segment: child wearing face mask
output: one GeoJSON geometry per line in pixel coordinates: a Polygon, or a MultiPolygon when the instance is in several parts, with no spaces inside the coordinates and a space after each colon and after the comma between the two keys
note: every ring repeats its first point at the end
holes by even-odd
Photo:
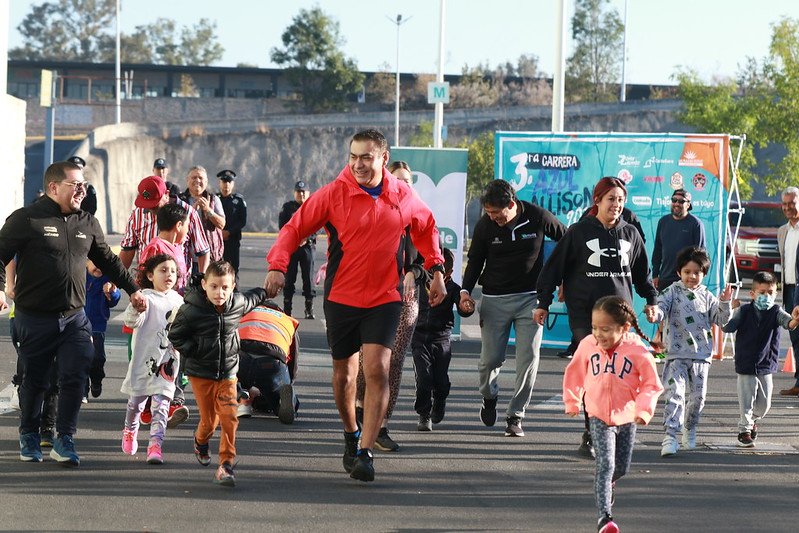
{"type": "Polygon", "coordinates": [[[795,307],[790,315],[775,303],[777,288],[777,279],[769,272],[757,272],[753,278],[750,294],[753,303],[741,305],[727,324],[722,328],[724,332],[737,332],[735,343],[735,370],[737,374],[737,390],[741,417],[738,424],[738,446],[749,448],[754,447],[758,432],[757,422],[765,416],[770,409],[772,389],[772,374],[778,370],[778,356],[780,340],[780,327],[791,330],[799,326],[799,306],[795,307]]]}

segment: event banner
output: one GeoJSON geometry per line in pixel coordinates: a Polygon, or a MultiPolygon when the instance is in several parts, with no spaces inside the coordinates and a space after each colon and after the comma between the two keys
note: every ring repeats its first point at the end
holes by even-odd
{"type": "MultiPolygon", "coordinates": [[[[520,199],[530,201],[552,212],[568,227],[593,205],[592,190],[599,178],[606,176],[618,177],[626,184],[628,191],[626,206],[638,216],[642,223],[650,266],[657,225],[660,218],[670,213],[672,191],[683,188],[692,194],[692,214],[704,223],[707,247],[713,264],[704,282],[714,292],[719,291],[723,270],[727,225],[726,207],[728,193],[729,135],[671,134],[571,133],[564,134],[509,132],[497,132],[495,136],[495,177],[511,183],[520,199]]],[[[556,302],[551,308],[544,336],[544,345],[561,347],[568,345],[570,336],[564,305],[556,302]]],[[[634,303],[642,321],[644,300],[637,296],[634,303]]],[[[555,243],[545,243],[545,255],[550,254],[555,243]]]]}
{"type": "MultiPolygon", "coordinates": [[[[397,147],[391,147],[391,161],[401,160],[407,162],[412,171],[414,188],[422,199],[431,209],[435,217],[444,247],[452,249],[455,261],[452,279],[459,284],[462,282],[462,269],[464,242],[465,203],[467,176],[467,161],[468,149],[444,149],[397,147]]],[[[460,329],[459,317],[456,313],[456,323],[452,335],[459,335],[460,329]]]]}

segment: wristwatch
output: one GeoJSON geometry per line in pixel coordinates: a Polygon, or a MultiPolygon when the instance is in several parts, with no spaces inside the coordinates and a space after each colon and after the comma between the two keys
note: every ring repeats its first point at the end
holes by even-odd
{"type": "Polygon", "coordinates": [[[439,272],[443,274],[441,275],[445,274],[445,269],[443,265],[441,264],[437,264],[432,267],[428,270],[432,273],[439,272]]]}

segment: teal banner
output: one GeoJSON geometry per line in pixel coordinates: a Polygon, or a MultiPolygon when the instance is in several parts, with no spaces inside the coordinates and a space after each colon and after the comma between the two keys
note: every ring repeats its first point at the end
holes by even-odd
{"type": "MultiPolygon", "coordinates": [[[[727,221],[726,211],[728,191],[729,137],[724,135],[662,134],[610,134],[576,133],[563,134],[541,133],[497,132],[495,136],[495,177],[511,183],[520,199],[530,201],[549,210],[568,226],[577,221],[584,212],[591,207],[593,187],[602,176],[614,176],[625,182],[628,190],[627,206],[642,220],[650,264],[658,219],[670,213],[670,200],[673,190],[684,188],[692,194],[692,214],[703,221],[708,249],[712,262],[711,269],[705,279],[706,285],[714,292],[719,291],[724,264],[727,221]]],[[[551,308],[544,336],[544,345],[561,347],[569,344],[570,334],[563,303],[555,303],[551,308]]],[[[636,297],[635,307],[640,313],[643,309],[644,301],[636,297]]],[[[545,245],[545,254],[550,253],[555,243],[545,245]]]]}
{"type": "MultiPolygon", "coordinates": [[[[452,249],[455,261],[452,278],[458,285],[462,282],[464,238],[465,204],[467,173],[468,149],[432,149],[426,148],[392,147],[390,153],[391,161],[401,160],[407,162],[412,172],[414,189],[433,212],[444,247],[452,249]]],[[[453,335],[460,336],[460,317],[456,314],[456,321],[453,335]]]]}

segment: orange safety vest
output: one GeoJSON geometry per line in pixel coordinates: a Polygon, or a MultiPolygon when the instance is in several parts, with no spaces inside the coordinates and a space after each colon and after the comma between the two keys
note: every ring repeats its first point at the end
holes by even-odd
{"type": "Polygon", "coordinates": [[[289,355],[292,342],[299,322],[290,316],[272,308],[259,306],[242,317],[238,330],[240,339],[271,344],[281,349],[285,355],[289,355]]]}

